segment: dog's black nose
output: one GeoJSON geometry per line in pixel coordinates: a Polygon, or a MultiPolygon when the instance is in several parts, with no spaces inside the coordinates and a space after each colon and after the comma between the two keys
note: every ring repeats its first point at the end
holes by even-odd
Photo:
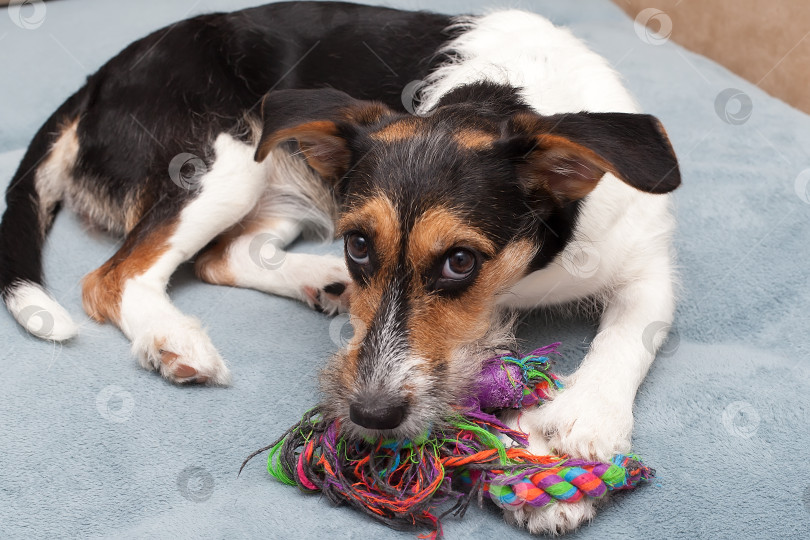
{"type": "Polygon", "coordinates": [[[349,415],[352,422],[362,427],[369,429],[385,430],[395,428],[399,426],[405,418],[407,411],[407,406],[405,403],[397,404],[391,404],[375,402],[355,402],[350,405],[349,415]]]}

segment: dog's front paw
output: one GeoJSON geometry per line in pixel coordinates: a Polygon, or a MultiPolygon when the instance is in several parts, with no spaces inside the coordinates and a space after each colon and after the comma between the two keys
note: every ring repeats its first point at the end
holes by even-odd
{"type": "Polygon", "coordinates": [[[604,389],[593,388],[585,384],[574,384],[558,394],[550,401],[538,408],[525,414],[521,420],[524,429],[529,429],[532,433],[543,437],[555,454],[567,454],[578,458],[602,461],[609,461],[615,454],[629,452],[633,422],[632,402],[626,403],[622,400],[614,400],[604,394],[604,389]]]}
{"type": "Polygon", "coordinates": [[[520,527],[524,527],[534,534],[548,534],[559,535],[567,533],[576,529],[584,523],[593,519],[596,512],[596,506],[594,500],[584,499],[575,503],[555,502],[543,507],[534,507],[527,505],[515,510],[506,510],[505,515],[507,522],[520,527]]]}
{"type": "Polygon", "coordinates": [[[343,259],[331,256],[321,256],[319,262],[319,266],[310,279],[303,287],[303,299],[312,308],[330,315],[348,312],[349,304],[350,290],[352,283],[343,259]]]}

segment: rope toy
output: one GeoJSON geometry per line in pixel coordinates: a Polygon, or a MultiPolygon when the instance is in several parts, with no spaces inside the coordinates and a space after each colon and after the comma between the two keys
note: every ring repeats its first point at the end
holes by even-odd
{"type": "Polygon", "coordinates": [[[340,436],[340,421],[326,419],[318,406],[310,410],[276,442],[251,454],[243,463],[240,472],[251,458],[269,449],[267,471],[277,480],[309,492],[321,492],[335,504],[348,504],[394,528],[429,527],[433,532],[420,538],[442,538],[441,519],[451,514],[461,518],[475,496],[481,502],[485,496],[505,509],[518,509],[525,505],[540,507],[557,503],[574,503],[586,497],[599,498],[609,491],[629,489],[655,475],[635,454],[617,455],[608,464],[559,456],[539,456],[528,453],[528,434],[510,428],[493,415],[494,411],[535,406],[547,400],[552,389],[562,389],[562,383],[550,371],[550,355],[557,354],[558,342],[523,356],[504,354],[485,360],[475,393],[444,423],[420,440],[383,439],[353,442],[340,436]],[[448,508],[438,516],[433,513],[441,507],[448,508]]]}

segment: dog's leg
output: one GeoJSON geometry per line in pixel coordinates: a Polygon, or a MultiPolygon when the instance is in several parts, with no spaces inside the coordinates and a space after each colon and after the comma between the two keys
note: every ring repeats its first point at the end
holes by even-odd
{"type": "Polygon", "coordinates": [[[533,412],[529,421],[532,429],[546,435],[552,448],[559,452],[589,459],[607,460],[617,453],[629,451],[633,421],[632,408],[637,390],[646,375],[658,349],[666,337],[666,332],[654,331],[672,324],[674,309],[673,279],[669,257],[663,255],[657,259],[647,260],[642,274],[615,289],[609,297],[602,316],[599,330],[587,354],[578,370],[567,379],[565,390],[549,403],[533,412]]]}
{"type": "Polygon", "coordinates": [[[195,266],[199,277],[209,283],[250,288],[303,301],[312,307],[330,314],[347,311],[350,280],[343,258],[333,256],[290,253],[283,249],[301,233],[301,222],[290,218],[269,217],[258,219],[251,219],[228,232],[210,249],[198,257],[195,266]]]}
{"type": "MultiPolygon", "coordinates": [[[[633,421],[633,404],[636,393],[666,335],[663,331],[655,331],[672,324],[674,309],[673,280],[669,257],[662,256],[655,260],[646,261],[641,275],[614,290],[608,298],[597,335],[579,369],[565,380],[566,387],[553,400],[523,415],[520,420],[521,428],[531,433],[531,452],[567,454],[577,457],[605,461],[609,460],[617,453],[630,452],[633,421]]],[[[515,513],[513,517],[534,532],[562,533],[574,529],[595,515],[594,501],[582,501],[575,504],[558,504],[538,509],[524,509],[515,513]]]]}
{"type": "Polygon", "coordinates": [[[169,214],[173,217],[144,221],[131,232],[119,252],[104,265],[86,277],[83,286],[83,298],[86,311],[96,320],[114,322],[132,342],[133,351],[144,368],[157,370],[169,380],[182,383],[189,382],[224,384],[229,383],[229,371],[198,321],[181,313],[169,300],[166,289],[170,277],[178,265],[190,258],[214,238],[243,218],[256,203],[265,186],[265,172],[254,162],[252,148],[222,134],[215,143],[216,160],[208,172],[201,177],[199,191],[178,213],[167,212],[165,207],[155,208],[150,216],[169,214]]]}

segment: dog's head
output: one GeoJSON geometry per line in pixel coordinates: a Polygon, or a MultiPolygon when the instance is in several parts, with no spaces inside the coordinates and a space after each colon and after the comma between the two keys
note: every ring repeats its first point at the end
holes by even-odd
{"type": "Polygon", "coordinates": [[[461,88],[446,96],[430,116],[420,117],[398,113],[378,103],[358,101],[336,90],[284,91],[269,93],[264,104],[264,131],[256,154],[259,161],[282,141],[294,140],[310,166],[335,187],[343,203],[338,228],[344,240],[346,263],[354,282],[350,311],[356,331],[351,344],[326,368],[323,379],[327,407],[348,432],[360,435],[380,434],[415,438],[440,421],[470,388],[478,372],[478,352],[489,338],[497,299],[523,276],[549,263],[571,238],[579,201],[591,192],[607,171],[645,192],[664,193],[675,189],[680,181],[676,158],[659,122],[649,115],[577,113],[546,117],[535,114],[517,98],[513,89],[485,84],[461,88]]]}

